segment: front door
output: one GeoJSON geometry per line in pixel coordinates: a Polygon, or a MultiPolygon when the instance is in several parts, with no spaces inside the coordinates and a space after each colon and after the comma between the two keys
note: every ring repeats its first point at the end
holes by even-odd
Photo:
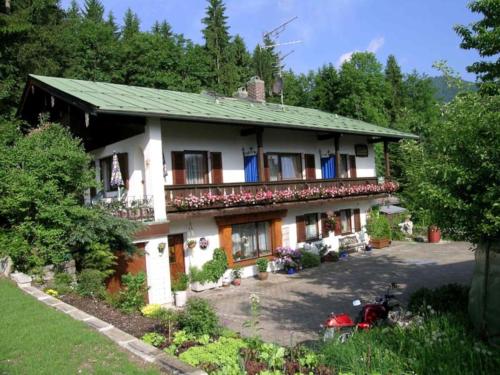
{"type": "Polygon", "coordinates": [[[184,253],[183,238],[183,234],[176,234],[174,235],[169,235],[168,238],[169,262],[170,264],[170,277],[172,281],[177,279],[181,273],[185,273],[184,253]]]}

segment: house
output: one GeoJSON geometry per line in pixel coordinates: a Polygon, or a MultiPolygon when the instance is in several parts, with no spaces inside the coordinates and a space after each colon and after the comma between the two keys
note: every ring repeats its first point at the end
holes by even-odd
{"type": "Polygon", "coordinates": [[[171,279],[195,266],[199,267],[212,258],[213,250],[220,247],[225,250],[230,266],[244,266],[244,276],[254,275],[256,258],[271,257],[278,246],[302,247],[306,243],[323,241],[336,250],[340,238],[360,231],[366,222],[366,215],[373,201],[386,196],[398,188],[389,178],[388,143],[417,136],[312,109],[265,103],[264,82],[254,77],[247,85],[247,98],[227,98],[205,93],[197,94],[97,82],[29,75],[19,110],[19,116],[35,124],[40,113],[48,113],[51,119],[67,126],[81,139],[95,162],[96,177],[102,184],[102,192],[88,192],[86,202],[99,200],[117,215],[143,221],[148,225],[136,235],[136,242],[145,252],[131,259],[120,257],[117,278],[122,272],[146,270],[151,303],[171,303],[171,279]],[[376,142],[384,143],[386,174],[384,182],[376,178],[374,148],[376,142]],[[110,183],[112,156],[117,153],[125,186],[120,193],[110,183]],[[334,216],[335,228],[328,225],[334,216]],[[192,239],[193,249],[186,245],[192,239]]]}

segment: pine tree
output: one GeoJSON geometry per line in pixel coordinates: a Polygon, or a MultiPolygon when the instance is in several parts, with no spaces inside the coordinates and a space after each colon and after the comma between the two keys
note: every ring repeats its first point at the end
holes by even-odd
{"type": "Polygon", "coordinates": [[[251,65],[251,57],[246,47],[245,43],[243,39],[240,35],[236,35],[232,41],[229,48],[229,59],[230,63],[234,64],[234,76],[232,82],[228,82],[229,84],[229,91],[230,93],[234,92],[237,88],[243,86],[251,77],[252,72],[251,65]]]}
{"type": "Polygon", "coordinates": [[[83,13],[84,17],[95,22],[101,22],[103,21],[104,11],[104,7],[100,1],[98,0],[85,0],[84,8],[83,13]]]}
{"type": "Polygon", "coordinates": [[[120,36],[120,31],[115,19],[114,14],[110,11],[107,18],[106,25],[108,25],[112,30],[114,35],[118,38],[119,34],[120,36]]]}
{"type": "Polygon", "coordinates": [[[329,112],[336,112],[338,107],[339,95],[339,78],[336,69],[331,63],[320,68],[315,76],[314,75],[315,83],[311,93],[311,103],[313,107],[329,112]]]}
{"type": "Polygon", "coordinates": [[[385,69],[385,79],[389,85],[388,87],[389,91],[387,103],[387,107],[389,115],[390,126],[394,126],[398,120],[401,112],[402,106],[403,84],[403,75],[394,55],[390,54],[388,57],[385,69]]]}
{"type": "Polygon", "coordinates": [[[274,49],[272,40],[267,35],[264,39],[264,46],[257,45],[254,50],[252,58],[252,63],[255,75],[264,80],[267,90],[268,97],[272,95],[272,86],[275,78],[279,70],[279,58],[274,49]]]}
{"type": "Polygon", "coordinates": [[[211,86],[217,91],[223,92],[227,92],[228,88],[224,86],[224,81],[228,74],[233,74],[234,67],[229,60],[227,48],[230,42],[230,37],[227,24],[227,17],[225,13],[226,8],[222,0],[208,0],[209,4],[206,10],[206,16],[201,20],[205,27],[203,33],[205,40],[205,47],[212,61],[213,81],[211,86]]]}
{"type": "Polygon", "coordinates": [[[133,13],[131,9],[129,8],[128,8],[125,14],[124,19],[124,25],[123,25],[121,34],[124,39],[127,39],[139,33],[140,29],[140,21],[137,15],[138,14],[133,13]]]}

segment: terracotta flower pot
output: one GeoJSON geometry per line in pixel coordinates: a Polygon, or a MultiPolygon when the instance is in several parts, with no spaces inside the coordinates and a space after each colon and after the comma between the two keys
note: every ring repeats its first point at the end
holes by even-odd
{"type": "Polygon", "coordinates": [[[267,280],[268,278],[268,272],[259,272],[258,276],[259,280],[267,280]]]}
{"type": "Polygon", "coordinates": [[[435,226],[431,225],[428,229],[428,242],[431,243],[436,243],[440,242],[441,238],[441,232],[439,228],[435,226]]]}

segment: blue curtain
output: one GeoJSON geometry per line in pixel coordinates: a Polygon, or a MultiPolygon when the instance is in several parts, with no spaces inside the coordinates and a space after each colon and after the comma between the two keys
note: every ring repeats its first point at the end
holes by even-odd
{"type": "Polygon", "coordinates": [[[245,178],[245,182],[257,182],[258,180],[258,172],[257,155],[250,155],[248,156],[244,156],[244,166],[245,178]]]}
{"type": "Polygon", "coordinates": [[[322,176],[324,179],[335,178],[336,174],[335,167],[335,156],[332,155],[328,157],[322,157],[321,160],[321,164],[322,176]]]}

